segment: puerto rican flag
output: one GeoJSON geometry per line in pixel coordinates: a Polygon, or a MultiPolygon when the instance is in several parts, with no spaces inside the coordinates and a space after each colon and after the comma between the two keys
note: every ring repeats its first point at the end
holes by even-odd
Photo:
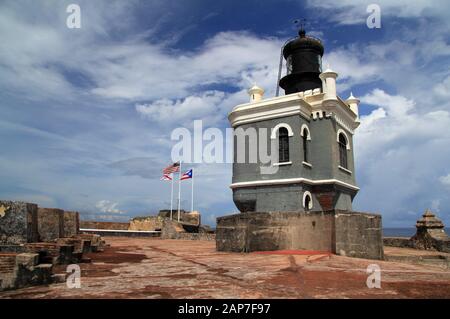
{"type": "Polygon", "coordinates": [[[181,180],[191,179],[193,175],[193,170],[191,169],[187,171],[181,176],[181,180]]]}

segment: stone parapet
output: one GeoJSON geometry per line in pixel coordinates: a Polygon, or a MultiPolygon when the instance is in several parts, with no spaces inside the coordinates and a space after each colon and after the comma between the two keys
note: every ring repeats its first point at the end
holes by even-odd
{"type": "Polygon", "coordinates": [[[250,212],[221,217],[217,218],[216,239],[216,248],[220,251],[250,252],[255,251],[290,250],[309,250],[324,251],[352,257],[379,259],[383,259],[383,250],[381,220],[380,215],[344,211],[333,210],[329,211],[301,212],[250,212]]]}
{"type": "Polygon", "coordinates": [[[50,242],[62,237],[64,237],[64,211],[60,209],[52,208],[38,208],[38,225],[39,241],[46,242],[50,242]]]}
{"type": "Polygon", "coordinates": [[[38,207],[36,204],[14,201],[6,201],[0,200],[0,244],[23,244],[29,242],[34,242],[38,241],[38,228],[37,215],[38,207]]]}

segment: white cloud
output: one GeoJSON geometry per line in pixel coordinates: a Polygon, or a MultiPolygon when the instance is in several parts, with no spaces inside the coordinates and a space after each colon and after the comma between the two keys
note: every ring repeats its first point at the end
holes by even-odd
{"type": "MultiPolygon", "coordinates": [[[[419,103],[400,95],[391,95],[380,89],[376,89],[361,98],[362,103],[375,105],[376,109],[367,115],[361,117],[361,124],[354,137],[356,162],[358,175],[356,179],[360,182],[361,190],[356,199],[355,204],[357,208],[362,209],[368,207],[383,214],[388,223],[405,223],[404,216],[410,211],[419,213],[437,201],[443,204],[449,202],[446,192],[435,182],[441,171],[447,167],[448,158],[450,158],[450,138],[448,131],[450,124],[450,112],[446,110],[427,110],[423,103],[419,103]]],[[[445,184],[447,177],[441,177],[440,181],[445,184]]]]}
{"type": "Polygon", "coordinates": [[[96,207],[98,208],[100,212],[105,213],[122,214],[123,212],[117,208],[118,204],[119,203],[108,201],[110,200],[101,200],[96,203],[96,207]]]}
{"type": "Polygon", "coordinates": [[[434,88],[434,93],[439,97],[447,99],[450,98],[450,76],[449,76],[442,81],[442,82],[437,84],[434,88]]]}
{"type": "Polygon", "coordinates": [[[225,93],[218,91],[208,91],[198,96],[189,96],[181,100],[170,100],[166,98],[158,100],[150,104],[136,104],[136,111],[144,117],[163,125],[186,122],[190,122],[196,119],[208,118],[208,123],[213,124],[225,117],[226,111],[218,108],[220,104],[225,98],[225,93]]]}
{"type": "Polygon", "coordinates": [[[446,186],[450,186],[450,174],[444,176],[441,176],[439,179],[439,180],[442,184],[446,186]]]}
{"type": "Polygon", "coordinates": [[[369,15],[366,11],[367,6],[373,3],[380,6],[382,19],[387,16],[393,16],[403,18],[417,18],[427,16],[435,16],[446,18],[450,8],[449,2],[444,0],[417,0],[413,1],[405,0],[379,0],[375,1],[359,0],[343,0],[339,1],[329,0],[316,1],[312,0],[308,0],[307,5],[312,8],[317,8],[323,10],[323,17],[327,17],[331,21],[344,25],[349,25],[365,23],[369,15]]]}
{"type": "Polygon", "coordinates": [[[441,200],[439,199],[435,199],[431,201],[431,209],[432,211],[437,213],[440,212],[441,202],[441,200]]]}

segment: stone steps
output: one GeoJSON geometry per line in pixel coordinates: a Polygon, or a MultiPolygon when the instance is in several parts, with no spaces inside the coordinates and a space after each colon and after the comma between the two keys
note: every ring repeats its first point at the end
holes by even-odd
{"type": "Polygon", "coordinates": [[[11,273],[14,271],[16,263],[16,258],[17,254],[13,253],[4,253],[0,254],[0,273],[4,274],[11,273]]]}

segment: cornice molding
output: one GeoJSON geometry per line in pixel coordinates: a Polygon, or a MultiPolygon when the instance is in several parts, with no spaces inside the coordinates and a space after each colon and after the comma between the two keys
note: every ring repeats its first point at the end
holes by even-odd
{"type": "Polygon", "coordinates": [[[288,178],[286,179],[260,180],[256,181],[240,182],[231,184],[230,187],[232,189],[237,188],[252,187],[257,186],[280,185],[289,184],[304,183],[312,185],[330,184],[334,184],[348,188],[354,190],[360,190],[357,186],[335,179],[314,180],[303,178],[288,178]]]}

